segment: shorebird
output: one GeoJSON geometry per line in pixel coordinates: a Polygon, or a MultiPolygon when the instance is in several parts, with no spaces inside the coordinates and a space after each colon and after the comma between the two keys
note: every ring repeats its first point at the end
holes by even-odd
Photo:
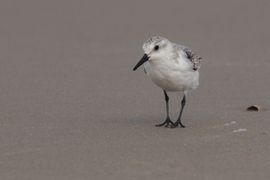
{"type": "Polygon", "coordinates": [[[156,85],[162,89],[165,97],[166,105],[166,117],[165,121],[155,126],[159,127],[164,126],[174,128],[178,126],[185,128],[181,120],[182,115],[186,102],[186,98],[188,91],[196,89],[199,85],[199,70],[201,63],[201,57],[197,55],[189,48],[185,46],[178,44],[174,43],[163,37],[159,36],[154,36],[145,41],[143,48],[144,54],[140,61],[136,65],[133,69],[134,72],[140,65],[144,65],[144,71],[156,85]],[[181,101],[181,106],[178,118],[177,118],[176,122],[171,121],[169,113],[169,97],[167,92],[183,92],[183,97],[181,101]]]}

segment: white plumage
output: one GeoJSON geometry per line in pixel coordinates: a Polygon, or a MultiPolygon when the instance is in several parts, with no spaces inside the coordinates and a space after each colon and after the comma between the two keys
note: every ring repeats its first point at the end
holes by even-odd
{"type": "Polygon", "coordinates": [[[156,85],[163,89],[165,96],[167,111],[167,118],[165,122],[157,126],[160,126],[172,124],[173,128],[179,124],[183,127],[185,126],[181,122],[181,117],[184,106],[185,105],[186,93],[190,90],[196,89],[199,85],[199,70],[201,62],[202,57],[198,56],[190,49],[182,45],[173,43],[167,39],[159,36],[155,36],[147,40],[143,45],[143,49],[145,54],[141,60],[134,68],[135,71],[140,65],[144,64],[144,69],[146,73],[156,85]],[[166,92],[169,91],[180,91],[184,92],[181,109],[178,120],[174,124],[170,121],[168,109],[168,104],[169,98],[166,92]]]}
{"type": "Polygon", "coordinates": [[[149,56],[149,60],[144,63],[145,72],[157,86],[167,91],[186,91],[198,88],[199,82],[199,74],[198,70],[193,69],[194,64],[188,57],[184,50],[184,46],[179,45],[172,43],[168,40],[164,38],[160,37],[152,37],[150,42],[149,40],[144,43],[143,48],[145,52],[149,56]],[[158,51],[150,51],[157,45],[161,45],[158,51]]]}

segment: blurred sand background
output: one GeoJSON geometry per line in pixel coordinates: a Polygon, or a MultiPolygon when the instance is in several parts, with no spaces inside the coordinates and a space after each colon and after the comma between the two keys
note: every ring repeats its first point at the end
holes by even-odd
{"type": "MultiPolygon", "coordinates": [[[[202,1],[121,1],[17,0],[1,0],[0,7],[0,180],[107,180],[117,179],[134,180],[142,179],[151,180],[162,180],[195,179],[214,180],[223,179],[254,180],[269,179],[270,155],[270,77],[270,22],[270,1],[235,0],[219,1],[212,0],[202,1]],[[182,122],[188,127],[175,129],[157,128],[153,125],[165,119],[165,105],[162,91],[153,85],[143,71],[133,72],[132,68],[143,55],[142,44],[151,35],[161,35],[173,41],[187,45],[205,58],[201,72],[201,86],[189,95],[182,122]],[[246,112],[245,107],[256,103],[263,108],[261,112],[246,112]]],[[[179,109],[181,94],[171,94],[172,117],[176,118],[179,109]]]]}

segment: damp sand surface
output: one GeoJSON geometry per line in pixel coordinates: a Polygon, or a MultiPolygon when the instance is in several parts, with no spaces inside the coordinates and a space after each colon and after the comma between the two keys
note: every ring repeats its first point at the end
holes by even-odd
{"type": "MultiPolygon", "coordinates": [[[[66,1],[62,0],[36,1],[0,1],[0,8],[0,85],[0,180],[46,180],[50,179],[65,180],[84,179],[107,180],[136,180],[140,179],[153,180],[203,179],[207,180],[236,179],[241,180],[270,179],[270,126],[269,122],[270,112],[269,46],[270,38],[269,12],[270,5],[268,1],[218,1],[211,0],[197,2],[193,1],[170,2],[164,1],[105,1],[66,1]],[[186,128],[166,129],[153,126],[165,119],[165,104],[162,90],[154,86],[141,69],[135,72],[131,70],[143,54],[141,46],[146,39],[154,35],[161,35],[175,42],[187,45],[204,58],[200,79],[200,87],[188,95],[186,108],[182,117],[186,128]],[[254,103],[262,107],[260,112],[247,112],[246,108],[254,103]]],[[[172,119],[176,119],[180,107],[181,93],[169,93],[172,119]]]]}

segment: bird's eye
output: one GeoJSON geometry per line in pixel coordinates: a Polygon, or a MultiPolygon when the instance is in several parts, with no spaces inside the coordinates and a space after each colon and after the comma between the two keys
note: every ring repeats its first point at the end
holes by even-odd
{"type": "Polygon", "coordinates": [[[157,44],[154,48],[155,51],[159,50],[159,46],[157,44]]]}

